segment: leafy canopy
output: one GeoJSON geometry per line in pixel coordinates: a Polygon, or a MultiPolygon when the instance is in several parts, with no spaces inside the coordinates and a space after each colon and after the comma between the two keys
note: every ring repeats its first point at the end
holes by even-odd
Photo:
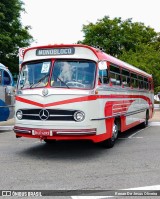
{"type": "Polygon", "coordinates": [[[18,49],[21,47],[25,47],[29,45],[32,41],[33,39],[29,32],[30,27],[28,26],[23,27],[20,18],[20,13],[24,10],[22,1],[18,0],[1,0],[0,3],[0,63],[2,63],[8,67],[11,71],[11,72],[18,73],[19,66],[18,65],[18,49]]]}
{"type": "Polygon", "coordinates": [[[132,22],[132,19],[123,20],[119,18],[110,19],[108,15],[103,18],[98,20],[95,24],[91,23],[87,25],[83,25],[82,30],[84,34],[84,41],[78,41],[78,43],[82,43],[87,45],[96,46],[100,46],[107,53],[133,65],[153,75],[154,83],[157,89],[160,84],[160,34],[158,33],[152,28],[148,26],[146,27],[143,23],[137,22],[132,22]]]}

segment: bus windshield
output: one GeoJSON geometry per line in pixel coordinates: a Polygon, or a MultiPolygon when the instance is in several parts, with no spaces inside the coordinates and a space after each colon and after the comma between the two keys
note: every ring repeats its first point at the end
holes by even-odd
{"type": "Polygon", "coordinates": [[[73,88],[92,89],[94,86],[95,75],[96,67],[96,63],[92,61],[80,60],[76,61],[70,60],[58,60],[56,61],[55,61],[52,72],[51,82],[51,86],[54,87],[62,87],[73,88]]]}
{"type": "Polygon", "coordinates": [[[34,88],[37,87],[45,87],[47,85],[48,81],[49,74],[51,62],[49,61],[42,61],[35,63],[31,63],[24,65],[20,74],[18,86],[18,89],[34,88]]]}

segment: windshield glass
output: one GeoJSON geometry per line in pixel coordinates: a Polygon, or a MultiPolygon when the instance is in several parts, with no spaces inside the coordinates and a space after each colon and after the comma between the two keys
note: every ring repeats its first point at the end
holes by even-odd
{"type": "Polygon", "coordinates": [[[49,61],[40,61],[42,62],[35,63],[31,63],[24,65],[20,74],[18,85],[18,89],[34,88],[37,87],[45,87],[47,85],[48,81],[49,74],[51,62],[49,61]]]}
{"type": "Polygon", "coordinates": [[[60,87],[75,88],[92,89],[94,86],[94,82],[95,76],[96,66],[95,62],[91,61],[73,61],[57,60],[59,61],[55,61],[53,68],[51,80],[51,86],[54,87],[60,87]]]}

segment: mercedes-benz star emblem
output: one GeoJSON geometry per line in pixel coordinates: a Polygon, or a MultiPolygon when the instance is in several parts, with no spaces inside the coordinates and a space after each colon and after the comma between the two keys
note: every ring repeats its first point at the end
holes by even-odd
{"type": "Polygon", "coordinates": [[[48,89],[46,88],[45,87],[42,91],[42,95],[44,96],[48,95],[48,89]]]}
{"type": "Polygon", "coordinates": [[[49,113],[46,109],[42,109],[39,113],[39,116],[41,120],[47,120],[49,117],[49,113]]]}

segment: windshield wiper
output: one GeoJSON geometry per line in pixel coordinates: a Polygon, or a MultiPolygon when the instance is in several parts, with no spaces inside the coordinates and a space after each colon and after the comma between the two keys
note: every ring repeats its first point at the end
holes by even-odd
{"type": "Polygon", "coordinates": [[[34,85],[38,86],[48,75],[49,77],[49,73],[47,74],[41,78],[35,83],[34,83],[29,87],[32,88],[33,88],[34,85]]]}

